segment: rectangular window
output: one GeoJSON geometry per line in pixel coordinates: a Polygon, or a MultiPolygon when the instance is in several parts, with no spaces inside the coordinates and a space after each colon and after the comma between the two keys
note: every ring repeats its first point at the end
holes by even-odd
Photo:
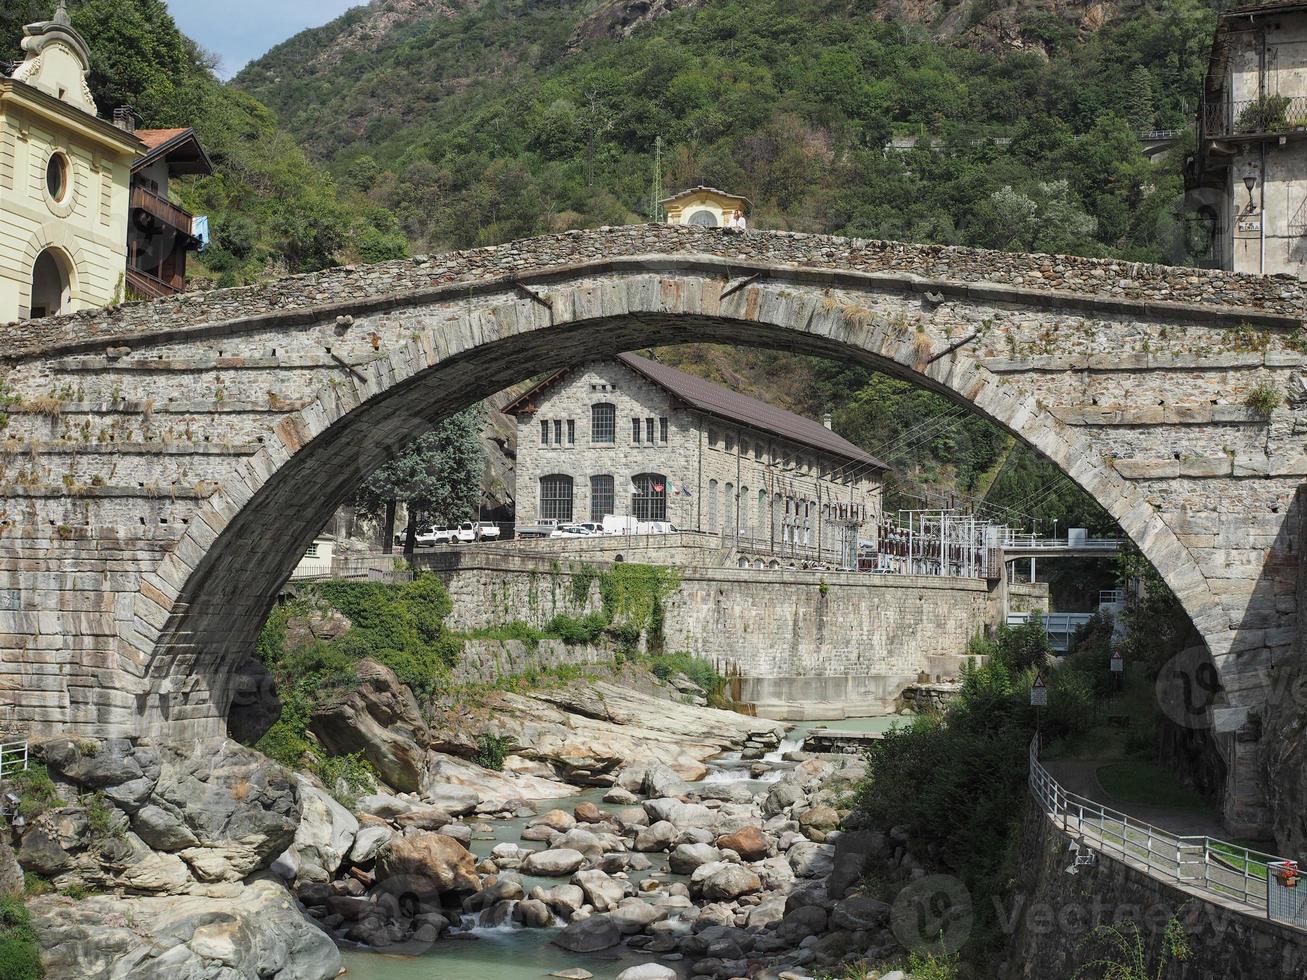
{"type": "Polygon", "coordinates": [[[659,420],[659,426],[660,442],[665,443],[669,442],[669,421],[666,417],[659,420]]]}
{"type": "Polygon", "coordinates": [[[570,476],[556,474],[540,478],[540,515],[542,519],[569,522],[573,519],[573,481],[570,476]]]}
{"type": "Polygon", "coordinates": [[[641,420],[638,418],[632,418],[632,441],[635,443],[641,443],[642,429],[641,420]]]}
{"type": "Polygon", "coordinates": [[[615,405],[606,403],[601,403],[592,406],[592,443],[601,444],[613,444],[615,440],[615,405]]]}
{"type": "Polygon", "coordinates": [[[652,418],[646,418],[646,441],[652,445],[655,441],[655,420],[652,418]]]}
{"type": "Polygon", "coordinates": [[[550,431],[549,422],[545,420],[540,421],[541,433],[541,441],[542,445],[548,445],[550,440],[550,431]]]}
{"type": "Polygon", "coordinates": [[[553,426],[554,438],[554,442],[559,445],[561,445],[563,440],[562,435],[562,420],[554,420],[553,426]]]}
{"type": "Polygon", "coordinates": [[[574,445],[576,440],[576,424],[574,420],[569,419],[567,422],[567,440],[569,445],[574,445]]]}
{"type": "Polygon", "coordinates": [[[591,522],[601,523],[605,517],[613,514],[615,509],[615,480],[613,476],[592,476],[591,481],[591,522]]]}

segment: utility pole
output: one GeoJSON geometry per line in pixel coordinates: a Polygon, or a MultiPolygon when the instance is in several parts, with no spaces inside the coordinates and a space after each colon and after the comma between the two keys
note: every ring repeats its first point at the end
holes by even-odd
{"type": "Polygon", "coordinates": [[[662,166],[661,162],[662,140],[660,135],[655,139],[653,180],[651,188],[650,219],[653,224],[661,224],[661,203],[663,190],[662,166]]]}

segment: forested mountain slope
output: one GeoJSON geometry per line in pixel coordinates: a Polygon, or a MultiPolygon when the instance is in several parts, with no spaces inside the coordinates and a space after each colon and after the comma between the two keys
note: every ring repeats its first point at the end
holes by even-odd
{"type": "MultiPolygon", "coordinates": [[[[343,260],[396,258],[406,254],[406,242],[395,230],[393,217],[360,195],[343,193],[322,166],[309,161],[295,140],[279,127],[273,114],[253,97],[216,81],[205,53],[178,29],[162,0],[84,0],[69,5],[72,21],[90,45],[93,69],[89,83],[102,115],[108,116],[121,105],[135,108],[147,128],[194,127],[218,169],[212,177],[177,182],[180,202],[194,213],[210,215],[215,238],[198,271],[222,285],[280,273],[316,270],[343,260]]],[[[22,25],[50,18],[53,0],[5,0],[0,6],[0,61],[21,61],[22,25]]]]}

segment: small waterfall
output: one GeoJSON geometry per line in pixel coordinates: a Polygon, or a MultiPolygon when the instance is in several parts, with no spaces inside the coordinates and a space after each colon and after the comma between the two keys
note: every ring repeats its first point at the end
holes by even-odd
{"type": "Polygon", "coordinates": [[[783,755],[788,752],[801,750],[805,739],[805,735],[792,732],[784,737],[776,749],[764,755],[762,761],[771,764],[784,762],[783,755]]]}

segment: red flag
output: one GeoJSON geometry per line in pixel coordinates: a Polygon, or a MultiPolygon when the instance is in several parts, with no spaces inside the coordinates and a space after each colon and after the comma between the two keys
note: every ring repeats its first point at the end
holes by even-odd
{"type": "Polygon", "coordinates": [[[660,483],[654,483],[652,486],[653,491],[656,493],[663,493],[665,489],[665,485],[660,483]]]}

